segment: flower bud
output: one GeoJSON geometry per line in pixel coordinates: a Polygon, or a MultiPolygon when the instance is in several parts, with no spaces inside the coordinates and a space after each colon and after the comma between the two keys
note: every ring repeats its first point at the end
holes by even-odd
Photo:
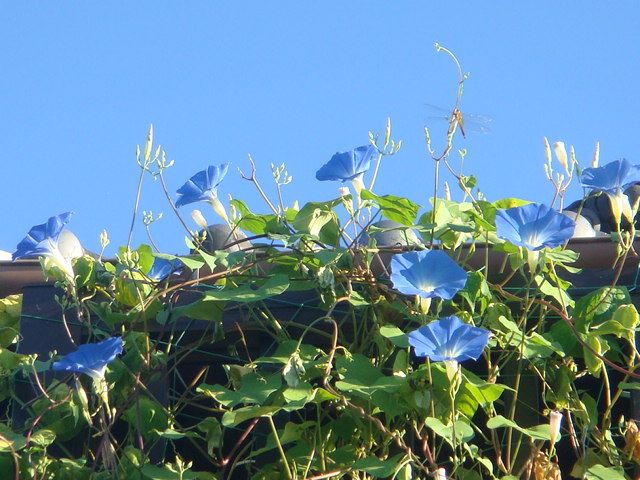
{"type": "Polygon", "coordinates": [[[555,142],[553,145],[554,152],[557,159],[564,169],[567,174],[569,174],[568,161],[567,153],[565,147],[564,142],[555,142]]]}
{"type": "Polygon", "coordinates": [[[217,197],[214,197],[210,202],[214,210],[224,221],[228,223],[228,217],[224,206],[217,197]]]}
{"type": "Polygon", "coordinates": [[[559,435],[563,417],[562,413],[556,410],[549,413],[550,420],[550,444],[554,445],[559,435]]]}
{"type": "Polygon", "coordinates": [[[551,162],[551,150],[550,145],[546,136],[544,137],[544,141],[545,155],[546,161],[549,165],[551,162]]]}
{"type": "Polygon", "coordinates": [[[339,188],[339,195],[342,197],[349,195],[350,195],[350,191],[348,187],[346,186],[339,188]]]}
{"type": "Polygon", "coordinates": [[[599,163],[599,153],[600,147],[599,142],[596,142],[594,153],[591,165],[593,168],[597,168],[599,163]]]}
{"type": "Polygon", "coordinates": [[[103,250],[107,247],[110,242],[106,229],[103,229],[100,233],[99,237],[100,245],[103,250]]]}
{"type": "Polygon", "coordinates": [[[435,473],[434,480],[447,480],[448,477],[447,476],[445,468],[441,467],[437,469],[435,473]]]}
{"type": "Polygon", "coordinates": [[[191,212],[191,216],[193,220],[201,229],[206,230],[208,223],[203,215],[200,210],[196,209],[195,209],[191,212]]]}

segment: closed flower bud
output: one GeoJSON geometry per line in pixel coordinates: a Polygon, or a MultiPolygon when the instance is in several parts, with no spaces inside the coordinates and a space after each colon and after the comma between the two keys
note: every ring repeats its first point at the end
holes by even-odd
{"type": "Polygon", "coordinates": [[[551,150],[550,145],[548,141],[547,137],[544,137],[544,140],[545,156],[547,164],[550,164],[551,162],[551,150]]]}
{"type": "Polygon", "coordinates": [[[594,153],[591,165],[594,168],[598,167],[599,161],[599,153],[600,147],[599,142],[596,142],[594,153]]]}
{"type": "Polygon", "coordinates": [[[555,410],[555,411],[550,412],[549,416],[550,418],[550,443],[553,445],[556,441],[560,432],[563,416],[560,411],[555,410]]]}
{"type": "Polygon", "coordinates": [[[568,161],[567,153],[565,147],[564,142],[555,142],[553,145],[554,152],[557,159],[564,169],[567,174],[569,174],[568,161]]]}
{"type": "Polygon", "coordinates": [[[191,216],[193,220],[200,228],[204,230],[207,228],[208,224],[205,218],[199,209],[195,209],[191,212],[191,216]]]}
{"type": "Polygon", "coordinates": [[[100,233],[99,237],[100,245],[103,250],[107,247],[110,242],[110,240],[108,236],[108,232],[104,228],[100,233]]]}

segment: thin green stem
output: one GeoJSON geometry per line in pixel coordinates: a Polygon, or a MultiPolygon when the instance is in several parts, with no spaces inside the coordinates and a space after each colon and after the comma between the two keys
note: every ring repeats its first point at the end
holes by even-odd
{"type": "Polygon", "coordinates": [[[280,455],[282,460],[285,472],[286,477],[288,480],[292,480],[293,478],[287,459],[286,455],[283,448],[279,438],[277,430],[273,420],[272,416],[268,415],[267,418],[270,426],[280,455]]]}

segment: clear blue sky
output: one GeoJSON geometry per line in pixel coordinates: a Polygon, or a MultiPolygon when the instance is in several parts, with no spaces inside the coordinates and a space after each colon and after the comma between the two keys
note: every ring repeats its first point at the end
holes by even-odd
{"type": "MultiPolygon", "coordinates": [[[[601,141],[601,163],[623,157],[638,163],[639,133],[640,5],[637,1],[615,2],[414,2],[163,2],[135,2],[10,2],[3,5],[0,21],[2,72],[0,79],[0,179],[0,249],[12,251],[30,227],[66,210],[76,211],[70,226],[87,248],[98,250],[98,233],[106,227],[114,245],[125,244],[138,173],[134,155],[135,145],[143,142],[149,122],[155,125],[156,137],[176,164],[168,173],[168,182],[174,191],[192,174],[210,164],[229,162],[233,165],[220,190],[223,200],[228,192],[265,212],[250,185],[237,175],[237,167],[247,170],[247,153],[254,155],[263,183],[270,184],[269,163],[286,162],[294,183],[284,192],[287,202],[327,199],[336,195],[338,184],[314,181],[315,171],[334,154],[366,143],[368,130],[382,131],[387,115],[392,117],[395,137],[403,139],[403,150],[383,166],[376,192],[408,196],[424,206],[431,192],[433,165],[426,157],[421,129],[430,115],[423,103],[451,106],[455,96],[456,72],[448,57],[432,48],[435,41],[455,51],[469,77],[461,110],[492,116],[492,133],[471,135],[455,144],[468,149],[467,170],[475,172],[489,200],[515,195],[542,202],[551,200],[552,190],[544,179],[542,136],[575,145],[581,163],[589,164],[595,141],[601,141]]],[[[159,185],[147,178],[140,208],[166,214],[153,228],[158,245],[167,252],[184,252],[183,234],[160,194],[159,185]]],[[[146,241],[142,229],[137,228],[134,243],[146,241]]],[[[199,206],[211,221],[215,216],[203,205],[199,206]]]]}

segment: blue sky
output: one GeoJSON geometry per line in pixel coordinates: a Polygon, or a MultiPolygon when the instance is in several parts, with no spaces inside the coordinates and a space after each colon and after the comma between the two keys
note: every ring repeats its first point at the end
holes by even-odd
{"type": "MultiPolygon", "coordinates": [[[[492,116],[491,133],[458,138],[456,147],[469,149],[465,170],[475,173],[488,199],[517,196],[543,202],[551,200],[552,190],[544,178],[542,136],[575,145],[580,162],[588,166],[596,140],[601,142],[601,163],[624,157],[638,163],[638,99],[640,3],[626,2],[433,2],[140,2],[12,2],[4,5],[0,23],[3,73],[0,77],[0,176],[4,182],[0,194],[0,249],[12,251],[30,227],[68,209],[76,212],[70,226],[87,248],[98,250],[98,233],[106,227],[115,246],[126,242],[138,173],[134,153],[136,144],[143,143],[149,122],[155,125],[156,139],[177,163],[166,175],[173,192],[190,176],[210,164],[232,162],[230,173],[220,188],[221,195],[245,199],[258,211],[266,211],[249,183],[238,177],[237,168],[247,169],[247,153],[253,154],[261,180],[271,188],[269,164],[285,162],[294,181],[284,192],[288,204],[335,197],[339,184],[314,181],[315,171],[334,154],[366,143],[368,130],[382,131],[388,115],[393,119],[394,137],[404,140],[401,152],[383,164],[376,192],[407,196],[425,206],[432,190],[433,163],[426,157],[421,127],[431,122],[425,102],[450,108],[455,98],[456,71],[448,57],[432,48],[435,41],[453,50],[469,73],[461,111],[492,116]]],[[[167,252],[184,252],[183,233],[162,198],[158,183],[146,178],[140,208],[166,214],[152,229],[158,245],[167,252]]],[[[133,243],[147,241],[139,224],[133,243]]],[[[212,222],[216,217],[202,204],[202,211],[212,222]]]]}

